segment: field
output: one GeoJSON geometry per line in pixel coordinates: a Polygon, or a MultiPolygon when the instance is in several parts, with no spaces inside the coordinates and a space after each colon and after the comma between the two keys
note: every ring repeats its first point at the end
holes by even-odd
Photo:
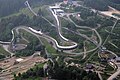
{"type": "Polygon", "coordinates": [[[4,49],[0,44],[0,55],[2,55],[9,56],[10,54],[10,53],[4,50],[4,49]]]}

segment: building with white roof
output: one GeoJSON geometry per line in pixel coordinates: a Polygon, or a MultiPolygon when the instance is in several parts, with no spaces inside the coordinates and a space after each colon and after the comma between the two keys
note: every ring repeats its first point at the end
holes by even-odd
{"type": "Polygon", "coordinates": [[[16,59],[17,62],[20,62],[24,60],[21,58],[16,59]]]}
{"type": "Polygon", "coordinates": [[[59,15],[63,15],[64,11],[62,9],[61,10],[59,6],[49,6],[49,8],[55,13],[53,14],[59,15]]]}

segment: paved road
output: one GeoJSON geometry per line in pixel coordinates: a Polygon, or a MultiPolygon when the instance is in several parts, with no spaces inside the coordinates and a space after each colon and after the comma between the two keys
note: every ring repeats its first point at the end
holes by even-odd
{"type": "MultiPolygon", "coordinates": [[[[102,45],[102,41],[101,37],[98,32],[94,29],[86,26],[78,26],[70,17],[70,15],[72,15],[80,13],[81,12],[76,12],[74,13],[68,13],[64,14],[69,18],[67,19],[65,18],[61,16],[60,17],[64,18],[66,20],[68,20],[72,22],[75,26],[79,28],[88,29],[94,31],[97,35],[99,39],[99,44],[97,44],[96,42],[90,41],[92,42],[97,46],[99,46],[95,49],[93,50],[95,50],[101,46],[102,45]]],[[[90,38],[83,34],[78,33],[80,34],[79,35],[87,39],[88,40],[90,40],[90,38]]],[[[76,34],[79,34],[77,33],[76,33],[71,30],[68,31],[70,31],[76,34]]],[[[69,29],[65,28],[66,29],[68,30],[69,29]]],[[[92,51],[92,50],[91,49],[91,51],[92,51]]]]}
{"type": "Polygon", "coordinates": [[[35,16],[38,16],[32,9],[28,1],[26,1],[25,4],[29,9],[35,16]]]}
{"type": "MultiPolygon", "coordinates": [[[[18,36],[19,34],[19,28],[16,28],[15,30],[17,34],[18,36]]],[[[28,43],[30,42],[22,36],[21,36],[23,40],[27,42],[28,43]]]]}
{"type": "MultiPolygon", "coordinates": [[[[68,16],[72,15],[80,13],[81,12],[78,12],[74,13],[70,13],[66,14],[68,18],[67,20],[71,21],[76,27],[81,28],[88,29],[95,32],[96,33],[98,38],[99,38],[99,43],[97,43],[94,41],[90,39],[90,38],[83,34],[75,32],[66,28],[63,29],[66,29],[78,35],[79,35],[93,43],[97,46],[96,48],[89,51],[86,51],[85,47],[84,48],[85,51],[80,53],[69,53],[71,54],[75,54],[76,56],[80,55],[84,53],[84,54],[95,51],[97,49],[102,45],[102,40],[99,34],[96,30],[86,26],[79,26],[68,16]]],[[[25,27],[19,27],[15,29],[17,33],[19,33],[18,29],[19,31],[19,29],[23,29],[27,31],[28,32],[29,32],[35,36],[40,40],[40,37],[42,37],[48,40],[48,41],[52,41],[54,45],[55,48],[58,49],[56,48],[65,49],[71,49],[77,46],[77,43],[73,42],[71,42],[75,44],[71,46],[60,46],[57,41],[53,38],[49,36],[44,34],[39,34],[38,36],[38,33],[40,33],[35,30],[30,30],[30,28],[23,26],[25,27]]],[[[66,41],[70,41],[68,39],[64,37],[61,33],[61,29],[58,17],[55,13],[54,15],[54,13],[51,9],[51,11],[56,20],[57,24],[58,32],[61,38],[66,41]]],[[[13,42],[14,38],[15,35],[13,30],[14,30],[13,28],[11,31],[13,36],[11,40],[11,42],[4,42],[0,41],[0,43],[5,44],[9,44],[13,42]]],[[[111,80],[119,74],[120,74],[120,67],[117,72],[116,72],[109,78],[107,79],[110,80],[111,80]]],[[[35,13],[30,6],[27,0],[26,2],[25,2],[28,7],[34,15],[38,16],[39,15],[35,13]]],[[[56,26],[53,24],[48,20],[44,17],[42,15],[43,20],[44,19],[53,26],[56,26]]],[[[114,28],[117,23],[117,21],[116,21],[112,28],[111,32],[112,32],[114,28]]],[[[6,51],[8,51],[5,45],[4,47],[6,51]]],[[[108,37],[107,36],[105,43],[109,37],[109,34],[108,37]]],[[[101,77],[100,74],[99,76],[101,77]]],[[[85,55],[84,56],[85,58],[85,55]]],[[[54,62],[53,63],[54,65],[54,62]]]]}
{"type": "MultiPolygon", "coordinates": [[[[93,52],[94,51],[98,49],[101,45],[102,43],[101,38],[100,36],[100,40],[99,44],[96,43],[91,39],[85,35],[80,33],[78,33],[66,28],[63,28],[71,32],[84,38],[96,45],[97,47],[91,50],[87,51],[86,52],[87,53],[93,52]]],[[[84,52],[80,52],[79,54],[76,54],[76,56],[83,54],[84,52]]]]}
{"type": "Polygon", "coordinates": [[[15,53],[12,53],[9,49],[9,45],[3,45],[4,50],[11,54],[12,57],[14,54],[15,53]]]}
{"type": "MultiPolygon", "coordinates": [[[[51,8],[52,7],[48,7],[50,8],[50,10],[55,18],[57,23],[58,28],[58,32],[60,36],[63,40],[68,41],[68,39],[66,39],[63,35],[62,37],[60,25],[58,18],[59,17],[55,14],[54,13],[51,8]]],[[[91,28],[84,26],[79,26],[77,25],[68,17],[70,21],[72,21],[76,26],[80,28],[84,28],[91,29],[91,28]]],[[[75,13],[69,13],[66,15],[73,15],[81,12],[77,12],[75,13]]],[[[47,21],[52,25],[53,25],[53,24],[49,22],[46,18],[42,17],[47,21]]],[[[76,44],[71,47],[71,48],[77,46],[77,43],[74,43],[76,44]]],[[[99,39],[100,37],[97,31],[95,29],[95,31],[98,35],[99,39]]],[[[100,41],[100,45],[102,41],[102,40],[101,38],[100,41]]],[[[54,40],[55,44],[57,42],[53,39],[51,40],[54,40]]],[[[47,37],[49,37],[48,35],[47,37]]],[[[68,48],[70,48],[69,46],[68,48]]],[[[85,35],[84,34],[84,36],[85,36],[85,35]]],[[[60,46],[59,45],[59,47],[60,47],[60,46]]],[[[64,46],[64,48],[65,48],[65,47],[64,46]]]]}
{"type": "Polygon", "coordinates": [[[108,78],[107,80],[112,80],[117,77],[118,74],[119,76],[120,72],[120,66],[117,71],[108,78]]]}
{"type": "MultiPolygon", "coordinates": [[[[77,43],[73,42],[75,44],[72,46],[60,46],[56,40],[46,35],[43,36],[47,38],[48,38],[54,41],[54,42],[58,48],[64,48],[69,49],[73,48],[77,46],[77,43]]],[[[58,28],[58,32],[62,39],[65,39],[63,40],[68,41],[68,39],[67,39],[63,36],[62,36],[61,32],[61,28],[59,27],[60,25],[58,18],[58,16],[57,15],[53,13],[52,9],[51,11],[53,14],[53,15],[55,18],[57,22],[58,28]]],[[[79,26],[76,24],[68,17],[68,19],[76,25],[76,27],[83,28],[91,29],[92,30],[91,28],[84,26],[79,26]]],[[[29,4],[27,0],[26,3],[27,5],[34,15],[39,16],[37,15],[36,14],[32,9],[29,4]]],[[[99,47],[100,47],[102,40],[97,31],[95,30],[94,30],[97,34],[100,40],[100,42],[98,46],[95,50],[99,47]]],[[[82,34],[82,36],[79,32],[79,36],[80,35],[89,40],[90,40],[87,36],[82,34]]],[[[13,37],[11,41],[11,43],[14,39],[14,33],[12,29],[12,31],[13,37]]],[[[71,15],[76,14],[80,12],[78,12],[76,13],[72,13],[68,14],[70,15],[73,14],[71,15]]],[[[52,25],[54,25],[50,23],[47,19],[43,17],[46,21],[47,21],[52,25]]],[[[22,28],[23,29],[27,30],[27,31],[32,32],[28,30],[28,29],[22,28]]],[[[38,37],[38,35],[36,35],[34,34],[34,35],[38,37]]],[[[20,27],[16,29],[18,29],[22,27],[20,27]]],[[[93,43],[95,43],[94,41],[93,43]]],[[[91,51],[93,51],[92,49],[91,51]]],[[[78,34],[78,33],[77,32],[77,34],[78,34]]],[[[96,43],[96,45],[97,45],[97,44],[96,43]]],[[[89,52],[89,51],[88,50],[88,52],[89,52]]],[[[76,53],[75,52],[75,54],[76,54],[76,53]]],[[[33,34],[33,33],[32,33],[32,34],[33,34]]]]}
{"type": "Polygon", "coordinates": [[[83,42],[84,48],[83,46],[84,52],[84,54],[82,60],[86,58],[87,54],[86,52],[87,52],[85,43],[87,42],[85,41],[83,42]]]}
{"type": "MultiPolygon", "coordinates": [[[[78,26],[78,25],[74,23],[75,22],[71,20],[69,16],[69,15],[73,15],[73,13],[68,15],[67,13],[68,18],[75,26],[81,28],[85,28],[90,29],[95,31],[100,41],[99,40],[99,44],[98,44],[94,42],[92,42],[96,45],[98,45],[98,49],[101,45],[102,44],[102,40],[98,32],[94,29],[88,28],[90,27],[82,26],[78,26]]],[[[63,36],[62,36],[60,28],[61,30],[60,26],[59,28],[60,25],[57,15],[55,15],[52,10],[51,11],[53,14],[53,15],[55,18],[57,22],[59,35],[61,36],[61,38],[67,41],[69,40],[67,39],[63,36]]],[[[82,35],[79,33],[80,36],[84,36],[83,37],[88,39],[89,40],[90,40],[87,36],[82,34],[82,35]]],[[[117,23],[117,20],[116,22],[113,26],[111,32],[112,32],[114,28],[117,23]]],[[[104,44],[106,42],[109,37],[109,34],[105,41],[104,44]]],[[[120,71],[117,71],[115,74],[115,75],[119,73],[120,71]]],[[[52,25],[48,20],[47,21],[52,25]]],[[[79,6],[79,5],[78,4],[78,6],[79,6]]],[[[76,13],[75,12],[75,14],[76,14],[76,13]]],[[[78,33],[77,32],[77,34],[78,34],[78,33]]],[[[113,75],[114,77],[114,74],[113,75]]],[[[110,80],[111,80],[111,79],[110,78],[110,80]]]]}
{"type": "MultiPolygon", "coordinates": [[[[61,38],[66,41],[71,41],[69,40],[62,35],[61,32],[61,28],[59,27],[60,25],[58,18],[59,17],[55,14],[54,13],[51,8],[50,10],[55,18],[57,22],[58,30],[58,32],[61,38]]],[[[51,37],[47,36],[45,37],[48,37],[53,40],[56,44],[57,47],[61,49],[69,49],[76,48],[77,47],[77,43],[73,42],[71,42],[75,45],[69,46],[60,46],[56,40],[51,37]]],[[[34,12],[28,2],[27,0],[26,2],[25,2],[28,7],[35,16],[40,16],[38,14],[34,12]]],[[[42,15],[42,19],[43,18],[52,25],[54,26],[54,24],[53,24],[48,20],[44,17],[42,15]]]]}
{"type": "MultiPolygon", "coordinates": [[[[80,26],[75,23],[70,17],[69,13],[67,16],[69,21],[71,21],[76,27],[84,29],[88,29],[95,32],[97,35],[99,39],[99,45],[100,47],[102,43],[102,39],[100,35],[96,30],[96,29],[91,28],[86,26],[80,26]]],[[[82,36],[86,36],[87,35],[79,34],[82,36]]],[[[97,43],[96,44],[97,46],[97,43]]]]}
{"type": "Polygon", "coordinates": [[[13,30],[15,29],[13,29],[11,30],[12,34],[12,37],[11,42],[6,42],[0,41],[0,44],[2,44],[4,49],[5,50],[12,55],[10,56],[12,56],[15,54],[12,52],[8,49],[10,45],[14,40],[15,36],[15,35],[13,30]]]}
{"type": "Polygon", "coordinates": [[[0,44],[7,45],[8,45],[13,42],[14,38],[15,35],[13,30],[15,29],[13,29],[11,30],[12,34],[12,37],[11,42],[6,42],[0,41],[0,44]]]}
{"type": "MultiPolygon", "coordinates": [[[[110,32],[111,33],[112,33],[119,20],[117,19],[112,28],[110,32]]],[[[104,45],[106,43],[110,36],[110,33],[105,40],[103,44],[104,45]]]]}
{"type": "MultiPolygon", "coordinates": [[[[70,17],[70,15],[67,15],[68,18],[76,27],[86,29],[90,29],[90,30],[95,32],[97,35],[99,39],[99,45],[100,47],[102,43],[102,39],[100,35],[96,30],[96,29],[91,28],[86,26],[80,26],[75,23],[70,17]]],[[[96,44],[97,46],[97,43],[96,44]]]]}
{"type": "MultiPolygon", "coordinates": [[[[57,44],[59,43],[53,38],[44,34],[40,35],[37,34],[30,30],[29,27],[22,26],[24,27],[17,27],[16,30],[18,31],[20,29],[27,30],[25,31],[29,32],[37,37],[42,37],[46,39],[48,41],[52,41],[55,46],[54,47],[56,50],[58,47],[61,48],[61,46],[57,44]],[[56,45],[57,45],[57,46],[56,47],[56,45]]],[[[69,54],[73,54],[77,56],[83,54],[84,52],[77,53],[73,53],[66,51],[65,52],[69,54]]],[[[66,48],[66,46],[62,46],[62,48],[66,48]]],[[[91,51],[87,51],[87,53],[92,51],[94,50],[89,50],[91,51]]],[[[70,48],[70,46],[67,46],[67,48],[70,48]]],[[[97,49],[97,48],[96,47],[96,49],[97,49]]]]}
{"type": "Polygon", "coordinates": [[[116,48],[119,49],[119,47],[110,41],[107,42],[109,43],[116,48]]]}

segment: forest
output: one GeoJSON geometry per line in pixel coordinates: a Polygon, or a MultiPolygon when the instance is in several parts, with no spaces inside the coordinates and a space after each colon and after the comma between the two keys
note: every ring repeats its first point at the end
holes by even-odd
{"type": "Polygon", "coordinates": [[[109,6],[110,6],[118,10],[120,10],[120,0],[84,0],[84,5],[89,6],[87,7],[91,7],[98,10],[104,11],[109,9],[108,5],[109,6]]]}
{"type": "MultiPolygon", "coordinates": [[[[74,66],[66,65],[65,62],[60,61],[62,62],[60,62],[53,59],[53,60],[55,64],[53,68],[52,63],[51,61],[48,61],[47,66],[49,67],[46,69],[44,69],[43,64],[39,64],[34,67],[30,69],[26,72],[22,73],[24,74],[19,73],[18,76],[14,75],[15,78],[13,79],[18,80],[24,80],[22,79],[27,80],[34,80],[34,79],[38,80],[42,80],[42,77],[48,77],[49,79],[62,80],[100,80],[97,73],[93,72],[89,70],[87,71],[84,69],[79,68],[76,66],[74,66]],[[49,74],[46,74],[47,73],[49,74]]],[[[62,59],[64,58],[60,58],[60,60],[62,59]]]]}
{"type": "MultiPolygon", "coordinates": [[[[8,16],[8,15],[19,12],[20,9],[25,8],[25,4],[23,3],[27,0],[0,0],[0,17],[8,16]]],[[[52,4],[54,2],[59,1],[63,1],[61,0],[28,0],[30,4],[30,5],[34,6],[38,4],[40,5],[41,4],[52,4]]]]}

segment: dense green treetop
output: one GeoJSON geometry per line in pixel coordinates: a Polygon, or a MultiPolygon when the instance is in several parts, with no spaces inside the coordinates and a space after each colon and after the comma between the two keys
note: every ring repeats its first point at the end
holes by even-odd
{"type": "Polygon", "coordinates": [[[87,6],[91,7],[98,10],[108,10],[110,8],[107,6],[110,6],[116,9],[120,10],[120,0],[84,0],[84,4],[87,6]]]}

